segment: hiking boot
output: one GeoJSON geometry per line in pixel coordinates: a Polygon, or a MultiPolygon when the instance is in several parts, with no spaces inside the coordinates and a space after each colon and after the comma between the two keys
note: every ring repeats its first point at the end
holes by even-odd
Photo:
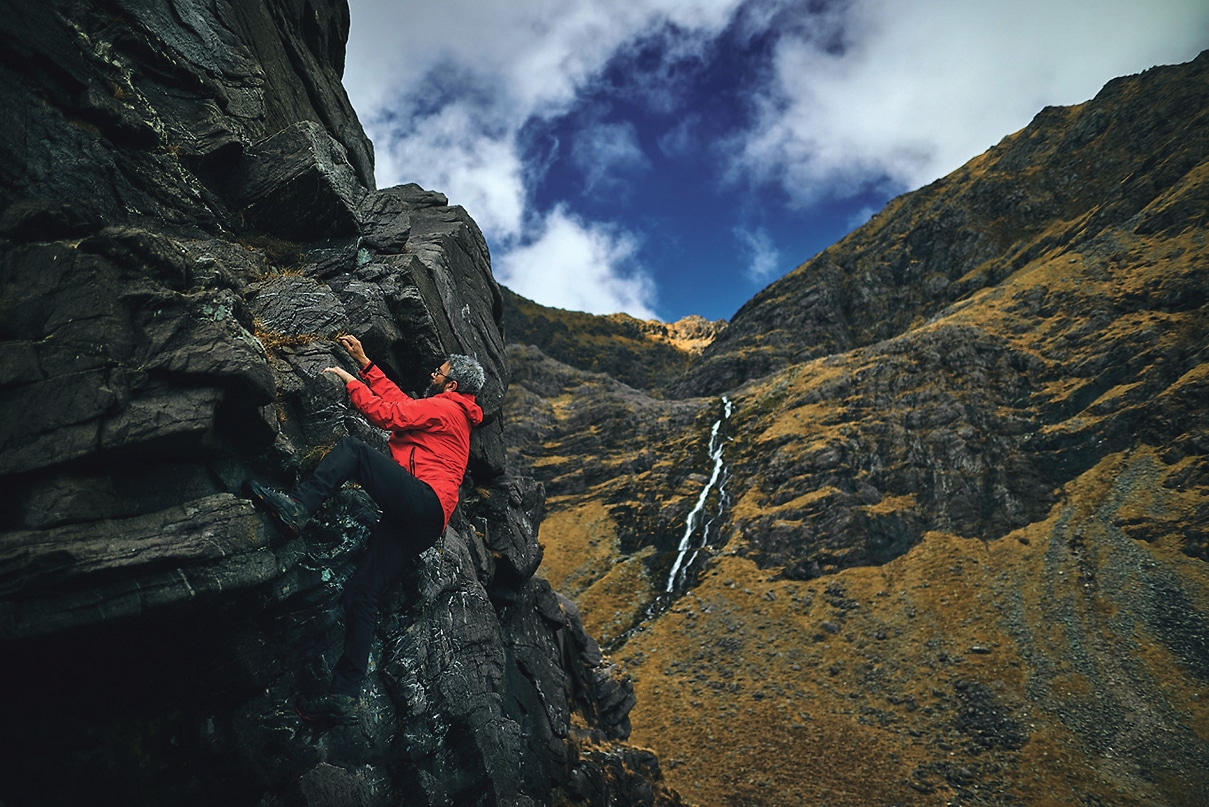
{"type": "Polygon", "coordinates": [[[258,506],[273,517],[288,534],[294,537],[298,536],[302,528],[308,519],[308,513],[302,504],[287,494],[250,480],[245,483],[245,490],[251,500],[258,506]]]}
{"type": "Polygon", "coordinates": [[[311,699],[298,699],[295,704],[295,709],[301,719],[309,723],[322,724],[348,725],[357,722],[360,705],[359,699],[352,695],[340,694],[331,694],[311,699]]]}

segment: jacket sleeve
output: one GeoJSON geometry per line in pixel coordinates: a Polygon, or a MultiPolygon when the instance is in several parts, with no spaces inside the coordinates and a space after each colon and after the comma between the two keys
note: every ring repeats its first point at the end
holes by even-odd
{"type": "Polygon", "coordinates": [[[356,380],[348,382],[346,386],[351,402],[375,427],[397,431],[435,426],[441,421],[431,409],[403,392],[374,364],[362,374],[364,381],[356,380]]]}
{"type": "Polygon", "coordinates": [[[408,396],[392,381],[386,375],[375,363],[371,363],[368,367],[361,371],[361,377],[375,395],[389,401],[397,401],[402,399],[413,400],[408,396]]]}

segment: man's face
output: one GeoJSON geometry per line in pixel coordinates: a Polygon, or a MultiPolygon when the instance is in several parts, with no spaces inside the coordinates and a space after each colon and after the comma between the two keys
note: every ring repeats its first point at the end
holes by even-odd
{"type": "Polygon", "coordinates": [[[424,397],[431,397],[447,390],[457,383],[450,380],[448,376],[450,365],[446,360],[437,370],[430,373],[430,384],[424,393],[424,397]]]}

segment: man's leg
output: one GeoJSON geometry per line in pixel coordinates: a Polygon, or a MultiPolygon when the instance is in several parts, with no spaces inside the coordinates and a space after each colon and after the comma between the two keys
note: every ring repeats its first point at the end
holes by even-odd
{"type": "Polygon", "coordinates": [[[293,495],[309,509],[314,509],[349,479],[357,480],[383,511],[383,518],[372,532],[365,551],[344,591],[345,625],[344,651],[334,670],[329,697],[309,704],[299,703],[299,712],[307,719],[346,721],[347,711],[359,696],[378,619],[379,599],[386,589],[398,579],[412,559],[436,542],[444,526],[444,515],[438,499],[432,489],[363,441],[345,437],[324,459],[311,477],[296,489],[293,495]]]}
{"type": "Polygon", "coordinates": [[[383,511],[384,519],[395,521],[405,530],[408,542],[414,544],[416,554],[430,546],[439,536],[444,524],[444,516],[436,495],[428,485],[418,480],[388,456],[359,439],[347,437],[339,441],[320,463],[311,476],[296,488],[292,495],[309,513],[313,512],[328,498],[338,491],[343,483],[350,480],[358,481],[383,511]]]}
{"type": "Polygon", "coordinates": [[[357,438],[345,437],[338,442],[324,458],[310,477],[288,494],[251,480],[245,482],[246,493],[259,507],[269,513],[288,534],[297,536],[309,518],[325,500],[334,494],[346,480],[370,477],[390,478],[389,468],[399,468],[394,462],[357,438]],[[372,466],[384,463],[390,467],[374,473],[372,466]]]}
{"type": "Polygon", "coordinates": [[[330,690],[330,694],[359,696],[362,682],[367,672],[372,643],[379,616],[379,599],[389,586],[399,579],[414,556],[408,550],[404,541],[396,534],[393,523],[383,520],[376,525],[367,543],[367,548],[355,571],[346,584],[342,597],[345,615],[345,635],[343,652],[334,669],[330,690]]]}
{"type": "Polygon", "coordinates": [[[312,513],[327,499],[336,493],[345,482],[355,478],[359,480],[361,467],[368,462],[368,454],[372,453],[393,464],[391,460],[375,450],[363,441],[355,438],[345,437],[340,440],[324,457],[311,475],[292,492],[291,496],[302,504],[308,513],[312,513]]]}
{"type": "Polygon", "coordinates": [[[346,481],[357,480],[383,511],[384,517],[394,520],[407,527],[407,532],[422,542],[414,548],[416,555],[436,541],[443,527],[444,517],[439,501],[431,488],[400,467],[393,459],[356,438],[346,437],[339,441],[320,463],[313,473],[292,492],[287,494],[250,480],[245,483],[245,489],[254,502],[273,516],[287,532],[296,536],[310,516],[328,498],[335,494],[346,481]]]}

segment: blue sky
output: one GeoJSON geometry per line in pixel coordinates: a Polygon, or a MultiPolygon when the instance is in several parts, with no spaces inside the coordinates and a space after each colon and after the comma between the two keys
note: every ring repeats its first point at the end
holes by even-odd
{"type": "Polygon", "coordinates": [[[1113,77],[1190,59],[1209,45],[1209,4],[1199,0],[758,0],[475,0],[455,4],[396,0],[349,0],[352,23],[344,81],[353,104],[375,147],[378,187],[415,182],[465,207],[485,232],[499,282],[546,306],[674,321],[691,313],[726,320],[757,291],[856,228],[893,197],[939,178],[1027,124],[1044,106],[1082,103],[1113,77]]]}

